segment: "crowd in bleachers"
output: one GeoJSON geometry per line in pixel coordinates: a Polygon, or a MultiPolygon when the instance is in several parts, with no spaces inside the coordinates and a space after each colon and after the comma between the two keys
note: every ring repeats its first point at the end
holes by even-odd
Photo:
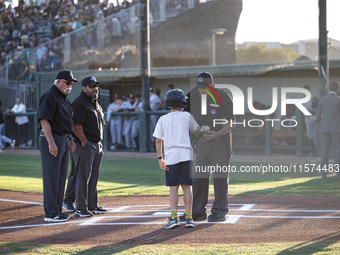
{"type": "MultiPolygon", "coordinates": [[[[75,4],[73,0],[57,1],[40,0],[34,1],[27,1],[20,0],[18,7],[12,8],[11,4],[6,7],[2,1],[0,0],[0,67],[8,65],[8,79],[15,80],[23,80],[28,78],[29,69],[30,65],[38,71],[47,69],[54,70],[58,70],[62,68],[63,56],[63,48],[59,41],[51,41],[51,40],[100,20],[115,13],[119,13],[128,8],[133,4],[137,4],[140,0],[134,0],[130,1],[125,0],[121,3],[117,0],[115,5],[106,1],[101,2],[97,0],[80,1],[75,4]],[[32,55],[36,57],[34,63],[30,63],[30,59],[32,55]],[[33,52],[29,49],[35,49],[33,52]]],[[[121,15],[123,17],[113,18],[111,22],[117,25],[111,27],[116,30],[116,34],[121,36],[122,25],[130,17],[125,17],[121,15]]],[[[0,76],[3,76],[1,72],[0,76]]]]}

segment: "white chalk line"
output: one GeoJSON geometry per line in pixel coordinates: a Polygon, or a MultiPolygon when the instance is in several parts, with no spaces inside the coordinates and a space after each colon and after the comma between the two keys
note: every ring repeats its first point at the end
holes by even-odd
{"type": "MultiPolygon", "coordinates": [[[[147,225],[166,224],[159,221],[155,222],[98,222],[107,219],[125,219],[129,218],[133,219],[154,218],[167,218],[171,214],[169,210],[154,210],[147,210],[143,209],[137,210],[132,210],[129,208],[158,207],[171,207],[167,204],[163,204],[161,205],[137,205],[123,206],[111,208],[107,208],[109,213],[118,213],[141,212],[154,212],[152,215],[133,215],[97,216],[87,219],[57,223],[50,223],[16,226],[0,227],[0,230],[28,228],[50,226],[66,224],[75,224],[92,226],[101,225],[99,226],[122,225],[147,225]]],[[[241,218],[252,218],[275,219],[339,219],[340,216],[296,216],[292,215],[288,216],[269,216],[247,215],[234,215],[228,214],[226,217],[226,221],[220,222],[214,222],[200,221],[195,224],[234,224],[241,218]]],[[[266,212],[289,212],[312,213],[340,213],[340,210],[286,210],[264,209],[252,209],[257,204],[229,204],[230,207],[240,207],[238,208],[230,208],[230,211],[266,212]]],[[[3,199],[0,199],[0,201],[9,202],[39,205],[43,205],[43,203],[39,203],[26,201],[3,199]]],[[[183,207],[184,205],[180,203],[179,207],[183,207]]],[[[180,209],[177,211],[181,212],[185,210],[180,209]]],[[[208,204],[210,208],[213,204],[208,204]]]]}
{"type": "Polygon", "coordinates": [[[4,199],[0,199],[0,201],[6,202],[21,203],[27,204],[38,205],[43,205],[43,203],[33,202],[26,201],[14,200],[4,199]]]}

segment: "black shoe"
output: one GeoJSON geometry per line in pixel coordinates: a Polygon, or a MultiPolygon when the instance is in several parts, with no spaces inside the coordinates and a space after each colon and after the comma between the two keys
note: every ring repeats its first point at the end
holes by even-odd
{"type": "Polygon", "coordinates": [[[183,214],[179,216],[179,220],[181,221],[185,221],[185,213],[183,213],[183,214]]]}
{"type": "Polygon", "coordinates": [[[63,209],[68,212],[75,212],[76,210],[74,206],[72,205],[74,204],[63,204],[62,206],[62,210],[63,209]]]}
{"type": "Polygon", "coordinates": [[[108,211],[101,206],[98,206],[98,207],[92,210],[93,209],[90,209],[88,210],[94,214],[103,214],[107,212],[108,211]]]}
{"type": "Polygon", "coordinates": [[[224,221],[226,220],[225,216],[223,216],[219,214],[215,213],[216,214],[210,214],[208,218],[208,222],[219,222],[224,221]]]}
{"type": "Polygon", "coordinates": [[[68,215],[64,214],[61,213],[51,217],[46,217],[45,216],[44,221],[51,222],[63,222],[69,220],[70,217],[68,215]]]}
{"type": "Polygon", "coordinates": [[[89,211],[86,209],[82,209],[80,210],[76,210],[74,214],[75,217],[89,217],[93,216],[93,213],[89,211]]]}
{"type": "MultiPolygon", "coordinates": [[[[207,215],[206,214],[198,215],[193,214],[192,216],[193,220],[195,220],[202,221],[207,219],[207,215]]],[[[185,217],[185,213],[183,213],[183,214],[179,216],[179,220],[181,221],[185,221],[186,220],[185,217]]]]}

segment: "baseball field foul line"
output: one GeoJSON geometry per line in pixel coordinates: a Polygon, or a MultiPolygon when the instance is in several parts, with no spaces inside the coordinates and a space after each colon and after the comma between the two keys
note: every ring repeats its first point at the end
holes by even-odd
{"type": "MultiPolygon", "coordinates": [[[[123,213],[148,212],[152,214],[148,215],[101,215],[103,216],[98,215],[90,218],[89,219],[75,220],[59,223],[50,223],[26,225],[12,226],[0,227],[0,230],[12,229],[31,228],[38,227],[55,226],[67,224],[78,224],[81,226],[87,225],[88,226],[98,226],[127,225],[153,225],[166,224],[163,222],[158,221],[150,222],[145,221],[131,222],[101,222],[104,220],[130,219],[163,218],[167,218],[170,213],[169,209],[160,209],[165,207],[169,207],[171,205],[166,205],[135,205],[121,206],[112,208],[108,208],[108,214],[123,213]]],[[[195,223],[200,224],[234,224],[241,218],[251,218],[274,219],[340,219],[340,215],[324,216],[312,216],[302,215],[298,216],[292,215],[284,215],[280,216],[270,215],[263,216],[263,215],[237,215],[227,214],[226,221],[214,223],[216,222],[199,221],[195,223]]],[[[229,204],[230,208],[230,211],[246,211],[250,213],[263,212],[286,213],[290,213],[294,212],[301,213],[340,213],[340,210],[306,210],[298,209],[294,210],[258,209],[252,208],[258,204],[229,204]]],[[[0,199],[0,201],[7,202],[30,204],[39,206],[44,205],[41,203],[26,201],[4,199],[0,199]]],[[[185,205],[179,205],[179,207],[183,207],[185,205]]],[[[207,205],[210,207],[213,205],[209,204],[207,205]]],[[[185,211],[181,209],[177,211],[185,211]]]]}

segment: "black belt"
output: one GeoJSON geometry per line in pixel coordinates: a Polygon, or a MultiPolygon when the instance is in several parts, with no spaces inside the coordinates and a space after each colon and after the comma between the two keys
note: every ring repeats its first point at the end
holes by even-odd
{"type": "Polygon", "coordinates": [[[69,135],[70,134],[64,133],[57,133],[51,132],[54,134],[62,137],[66,139],[68,139],[69,135]]]}
{"type": "MultiPolygon", "coordinates": [[[[69,135],[70,134],[64,133],[57,133],[53,132],[51,133],[62,137],[66,139],[68,139],[69,135]]],[[[44,135],[43,130],[41,130],[41,135],[44,135]]]]}

